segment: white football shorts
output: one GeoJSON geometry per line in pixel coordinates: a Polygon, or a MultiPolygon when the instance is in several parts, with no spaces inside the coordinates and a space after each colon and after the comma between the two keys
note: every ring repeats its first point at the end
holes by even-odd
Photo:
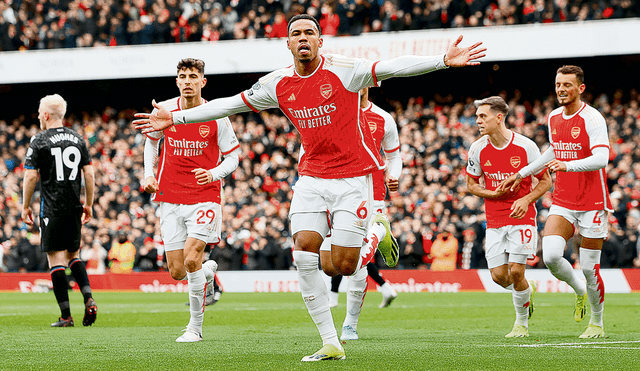
{"type": "Polygon", "coordinates": [[[357,177],[334,179],[325,179],[307,176],[301,176],[293,187],[294,192],[289,213],[292,235],[301,231],[315,231],[325,238],[331,231],[331,243],[338,246],[349,247],[361,247],[372,216],[373,190],[371,175],[357,177]]]}
{"type": "Polygon", "coordinates": [[[577,211],[554,205],[552,205],[549,210],[549,215],[556,215],[561,216],[574,225],[578,225],[579,229],[580,235],[587,238],[592,238],[596,239],[608,237],[608,225],[607,212],[603,210],[577,211]]]}
{"type": "Polygon", "coordinates": [[[161,202],[160,207],[161,230],[165,251],[171,251],[183,249],[187,237],[194,238],[205,242],[208,244],[217,244],[220,240],[222,220],[221,205],[214,202],[207,202],[190,205],[186,205],[161,202]]]}
{"type": "Polygon", "coordinates": [[[386,214],[386,205],[384,200],[374,200],[373,205],[373,209],[374,213],[379,213],[386,214]]]}
{"type": "Polygon", "coordinates": [[[527,259],[532,258],[536,255],[538,238],[537,226],[528,225],[511,225],[498,228],[489,228],[486,232],[486,243],[485,254],[489,269],[495,268],[499,266],[507,264],[510,262],[522,264],[526,264],[527,259]]]}

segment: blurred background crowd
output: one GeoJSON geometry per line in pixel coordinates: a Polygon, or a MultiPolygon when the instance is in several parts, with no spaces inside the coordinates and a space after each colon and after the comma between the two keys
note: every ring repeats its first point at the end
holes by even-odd
{"type": "MultiPolygon", "coordinates": [[[[478,136],[472,96],[458,103],[447,103],[415,96],[405,101],[374,102],[391,112],[398,125],[404,167],[398,192],[389,195],[387,203],[394,233],[399,240],[401,256],[398,269],[455,269],[486,268],[483,246],[485,223],[483,201],[466,192],[466,175],[467,149],[478,136]]],[[[226,180],[224,192],[222,243],[211,247],[210,256],[218,262],[220,270],[262,269],[291,269],[291,239],[287,215],[292,185],[297,179],[297,161],[300,144],[297,130],[277,111],[230,116],[241,145],[240,165],[226,180]]],[[[144,136],[132,128],[133,110],[117,110],[107,106],[100,112],[70,113],[65,122],[86,138],[96,171],[96,197],[93,220],[83,228],[81,258],[86,261],[89,273],[143,271],[163,269],[163,250],[155,204],[141,188],[144,136]]],[[[609,216],[610,234],[603,248],[601,267],[640,268],[638,235],[640,231],[640,98],[636,90],[625,91],[618,90],[611,95],[586,93],[583,98],[606,116],[611,143],[610,160],[607,168],[609,189],[615,210],[609,216]]],[[[0,234],[2,271],[47,271],[46,260],[39,247],[37,228],[29,230],[20,219],[24,157],[31,137],[39,131],[36,117],[20,117],[10,122],[0,121],[0,234]]],[[[519,91],[501,93],[509,104],[508,127],[534,140],[544,152],[548,145],[546,117],[556,105],[554,94],[536,99],[524,99],[519,91]]],[[[552,198],[550,192],[538,201],[539,227],[541,233],[552,198]]],[[[577,267],[579,236],[570,241],[566,256],[577,267]]],[[[532,267],[544,267],[542,259],[528,261],[532,267]]],[[[39,201],[36,194],[34,206],[37,215],[39,201]]]]}
{"type": "Polygon", "coordinates": [[[640,16],[640,2],[635,0],[365,0],[114,0],[0,0],[0,51],[46,49],[223,40],[286,37],[287,22],[294,14],[309,13],[319,20],[323,34],[332,36],[359,35],[363,33],[446,28],[564,22],[635,17],[640,16]]]}

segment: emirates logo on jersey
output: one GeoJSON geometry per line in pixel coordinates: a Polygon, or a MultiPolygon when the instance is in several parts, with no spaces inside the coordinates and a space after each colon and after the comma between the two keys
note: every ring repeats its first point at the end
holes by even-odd
{"type": "Polygon", "coordinates": [[[331,96],[332,92],[332,86],[329,84],[325,84],[320,87],[320,92],[323,97],[327,99],[331,96]]]}
{"type": "Polygon", "coordinates": [[[515,156],[510,158],[510,163],[514,168],[518,168],[520,166],[521,162],[521,158],[519,156],[515,156]]]}
{"type": "Polygon", "coordinates": [[[377,123],[375,122],[368,122],[368,123],[371,133],[375,133],[375,132],[377,128],[377,123]]]}
{"type": "Polygon", "coordinates": [[[203,125],[199,127],[199,134],[204,138],[205,138],[209,135],[210,131],[210,130],[209,126],[203,125]]]}
{"type": "Polygon", "coordinates": [[[571,132],[571,134],[572,138],[576,139],[580,134],[581,130],[580,127],[572,127],[571,132]]]}

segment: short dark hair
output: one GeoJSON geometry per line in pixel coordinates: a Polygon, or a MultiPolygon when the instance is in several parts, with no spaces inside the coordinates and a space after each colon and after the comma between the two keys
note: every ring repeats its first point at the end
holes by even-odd
{"type": "Polygon", "coordinates": [[[564,65],[557,70],[557,74],[573,74],[575,75],[577,79],[579,84],[584,84],[584,72],[579,66],[571,65],[564,65]]]}
{"type": "Polygon", "coordinates": [[[188,69],[195,68],[200,74],[204,75],[205,62],[199,59],[191,58],[186,58],[181,60],[180,60],[177,66],[177,72],[179,73],[181,69],[188,69]]]}
{"type": "Polygon", "coordinates": [[[310,15],[305,13],[306,14],[300,14],[296,15],[289,20],[287,28],[287,35],[289,35],[290,28],[292,23],[298,20],[304,19],[309,20],[310,20],[314,23],[317,28],[319,36],[321,35],[321,28],[317,19],[314,17],[310,15]]]}
{"type": "Polygon", "coordinates": [[[483,105],[489,105],[490,109],[502,113],[506,117],[509,109],[508,105],[502,97],[498,96],[492,96],[483,99],[474,101],[475,108],[477,108],[483,105]]]}

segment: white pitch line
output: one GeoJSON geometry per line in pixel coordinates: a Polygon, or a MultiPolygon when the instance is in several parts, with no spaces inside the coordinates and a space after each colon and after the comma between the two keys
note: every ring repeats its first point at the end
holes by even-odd
{"type": "Polygon", "coordinates": [[[640,350],[640,348],[635,347],[622,347],[614,346],[610,347],[604,346],[589,346],[588,344],[586,345],[564,346],[562,347],[571,348],[577,348],[598,349],[606,349],[625,350],[640,350]]]}
{"type": "MultiPolygon", "coordinates": [[[[536,344],[512,344],[514,345],[504,344],[503,346],[508,347],[506,346],[517,347],[559,347],[563,346],[568,347],[581,347],[595,345],[621,344],[640,343],[640,340],[637,341],[622,341],[600,342],[586,342],[564,343],[558,343],[536,344]]],[[[640,348],[628,348],[631,349],[636,349],[640,350],[640,348]]],[[[602,347],[605,348],[611,348],[609,347],[602,347]]]]}

